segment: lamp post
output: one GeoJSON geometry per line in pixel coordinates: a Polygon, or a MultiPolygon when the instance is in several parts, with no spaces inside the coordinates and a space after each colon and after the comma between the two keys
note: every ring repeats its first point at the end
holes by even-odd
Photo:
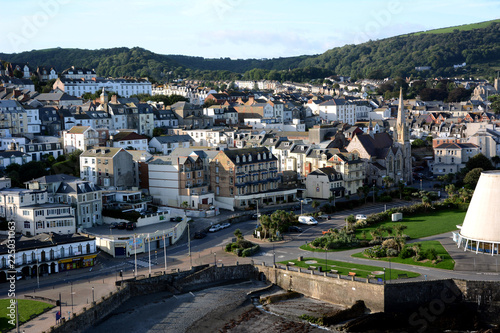
{"type": "Polygon", "coordinates": [[[92,287],[92,302],[95,303],[94,292],[94,287],[92,287]]]}
{"type": "Polygon", "coordinates": [[[134,266],[135,264],[134,274],[135,278],[137,275],[137,251],[136,238],[136,234],[134,234],[134,266]]]}
{"type": "Polygon", "coordinates": [[[214,252],[214,266],[217,267],[216,252],[214,252]]]}
{"type": "Polygon", "coordinates": [[[301,206],[301,216],[303,213],[303,207],[302,206],[303,200],[300,200],[301,206]]]}
{"type": "Polygon", "coordinates": [[[328,261],[327,256],[328,250],[326,250],[325,253],[325,273],[327,270],[327,263],[328,261]]]}
{"type": "Polygon", "coordinates": [[[165,275],[167,271],[167,260],[166,243],[166,239],[164,231],[163,230],[163,235],[164,251],[164,257],[165,271],[165,275]]]}
{"type": "Polygon", "coordinates": [[[273,268],[275,265],[275,247],[273,242],[273,268]]]}
{"type": "Polygon", "coordinates": [[[70,288],[71,300],[72,314],[73,312],[73,305],[74,307],[73,298],[73,293],[72,286],[72,282],[70,282],[70,288]]]}
{"type": "Polygon", "coordinates": [[[422,179],[420,179],[420,188],[421,192],[423,188],[422,185],[422,179]]]}
{"type": "Polygon", "coordinates": [[[386,268],[385,267],[383,268],[384,274],[384,285],[386,282],[386,268]]]}
{"type": "Polygon", "coordinates": [[[373,184],[373,202],[375,205],[375,184],[373,184]]]}
{"type": "Polygon", "coordinates": [[[36,250],[37,266],[37,286],[38,290],[40,288],[39,283],[39,264],[38,249],[36,250]]]}

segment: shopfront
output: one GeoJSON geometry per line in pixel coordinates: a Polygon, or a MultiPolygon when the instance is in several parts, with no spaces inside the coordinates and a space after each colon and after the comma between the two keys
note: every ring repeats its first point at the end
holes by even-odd
{"type": "Polygon", "coordinates": [[[59,271],[66,271],[81,268],[90,267],[94,266],[97,254],[93,254],[95,255],[82,256],[73,258],[63,259],[58,261],[59,271]]]}

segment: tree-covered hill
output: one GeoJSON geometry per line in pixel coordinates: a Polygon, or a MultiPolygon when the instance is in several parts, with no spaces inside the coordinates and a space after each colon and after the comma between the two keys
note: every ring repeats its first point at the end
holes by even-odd
{"type": "Polygon", "coordinates": [[[130,76],[147,77],[159,81],[176,78],[189,78],[210,80],[261,79],[307,81],[335,74],[362,78],[407,77],[411,75],[418,77],[474,75],[493,76],[496,71],[500,70],[500,23],[496,20],[474,25],[443,29],[438,33],[432,31],[393,37],[356,45],[347,45],[329,50],[320,55],[316,55],[269,59],[264,60],[258,59],[232,60],[228,58],[211,59],[178,55],[161,55],[138,47],[132,48],[116,48],[92,50],[55,48],[11,54],[0,53],[0,60],[11,62],[28,62],[35,69],[38,65],[53,66],[60,72],[71,66],[94,68],[99,76],[112,77],[130,76]],[[417,66],[431,66],[429,71],[416,71],[417,66]],[[464,62],[468,65],[457,70],[452,67],[464,62]]]}

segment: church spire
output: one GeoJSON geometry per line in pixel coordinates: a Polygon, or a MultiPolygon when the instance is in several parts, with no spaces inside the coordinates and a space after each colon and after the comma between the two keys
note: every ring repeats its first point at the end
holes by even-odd
{"type": "Polygon", "coordinates": [[[400,88],[400,92],[398,109],[398,113],[396,125],[396,138],[397,142],[402,143],[409,141],[409,133],[408,128],[406,122],[406,118],[404,104],[402,88],[400,88]]]}

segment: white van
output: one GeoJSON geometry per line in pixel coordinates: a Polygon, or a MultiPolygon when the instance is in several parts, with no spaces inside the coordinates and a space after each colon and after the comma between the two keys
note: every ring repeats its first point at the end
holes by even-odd
{"type": "Polygon", "coordinates": [[[298,222],[303,224],[312,225],[318,224],[318,222],[311,216],[299,216],[298,218],[298,222]]]}

